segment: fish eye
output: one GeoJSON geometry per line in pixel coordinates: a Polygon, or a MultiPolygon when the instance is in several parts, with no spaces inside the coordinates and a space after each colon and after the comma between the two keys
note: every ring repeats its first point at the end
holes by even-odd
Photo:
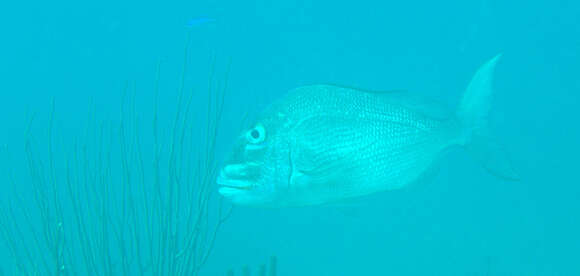
{"type": "Polygon", "coordinates": [[[249,143],[256,144],[263,142],[264,141],[266,137],[265,128],[260,124],[258,124],[247,132],[246,137],[249,143]]]}

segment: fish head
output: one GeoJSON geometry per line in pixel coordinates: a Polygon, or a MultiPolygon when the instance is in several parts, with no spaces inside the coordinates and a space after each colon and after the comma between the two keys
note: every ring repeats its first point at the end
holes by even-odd
{"type": "Polygon", "coordinates": [[[231,200],[234,204],[265,207],[277,207],[288,192],[289,182],[291,171],[288,158],[289,148],[283,118],[275,116],[253,124],[248,128],[242,131],[238,138],[230,157],[225,163],[219,174],[217,181],[221,195],[231,200]]]}

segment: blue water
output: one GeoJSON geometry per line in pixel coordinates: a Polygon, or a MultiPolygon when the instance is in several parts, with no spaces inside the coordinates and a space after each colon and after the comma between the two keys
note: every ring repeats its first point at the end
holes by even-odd
{"type": "MultiPolygon", "coordinates": [[[[0,275],[20,275],[38,265],[40,275],[61,273],[71,275],[107,275],[102,266],[91,272],[85,268],[74,217],[74,206],[67,194],[67,161],[86,149],[86,160],[98,160],[99,153],[111,152],[111,175],[110,205],[119,198],[123,181],[122,148],[119,144],[99,147],[99,142],[119,139],[118,127],[123,121],[129,134],[139,133],[140,144],[130,143],[130,147],[143,149],[146,170],[143,183],[151,184],[154,106],[158,106],[158,122],[162,141],[170,141],[179,95],[184,59],[187,64],[184,91],[194,93],[183,156],[189,157],[206,148],[204,141],[208,85],[223,87],[228,69],[227,92],[216,147],[212,153],[218,165],[227,155],[247,113],[250,119],[291,88],[307,84],[334,83],[376,90],[403,89],[434,98],[453,108],[478,65],[501,52],[494,83],[495,97],[490,119],[495,134],[504,144],[522,178],[520,182],[507,182],[490,175],[460,149],[447,154],[434,178],[413,188],[369,196],[343,206],[273,209],[235,207],[229,219],[220,227],[208,259],[200,269],[199,275],[225,275],[230,268],[239,276],[247,265],[254,274],[275,255],[279,275],[580,275],[579,255],[580,249],[580,180],[578,176],[580,85],[580,5],[574,1],[508,1],[488,0],[466,1],[176,1],[153,4],[141,1],[122,2],[44,1],[2,3],[0,10],[0,189],[0,202],[5,214],[11,205],[17,214],[29,212],[30,216],[1,216],[2,222],[14,235],[0,236],[0,275]],[[61,205],[60,219],[49,216],[48,225],[58,233],[58,221],[64,220],[64,255],[59,262],[42,244],[43,224],[34,199],[34,178],[29,171],[25,145],[33,137],[34,159],[41,163],[47,180],[54,175],[58,196],[45,198],[50,206],[61,205]],[[16,241],[20,257],[11,255],[10,240],[16,241]],[[26,248],[36,253],[33,258],[26,258],[26,248]],[[51,174],[50,155],[56,160],[51,174]]],[[[140,275],[135,256],[123,271],[120,250],[98,248],[113,259],[112,275],[140,275]]],[[[142,221],[128,223],[126,228],[138,233],[147,233],[143,207],[135,208],[142,221]]],[[[102,183],[77,180],[72,184],[91,183],[85,191],[98,193],[102,183]]],[[[113,229],[124,228],[116,225],[106,229],[112,243],[120,244],[113,229]]],[[[138,173],[138,161],[133,154],[127,165],[138,173]]],[[[99,208],[81,200],[88,214],[99,208]]],[[[80,168],[68,168],[81,177],[89,174],[80,168]]],[[[211,186],[213,204],[219,199],[215,186],[211,186]]],[[[179,211],[196,203],[184,199],[179,211]]],[[[93,163],[91,173],[107,171],[93,163]]],[[[208,218],[215,219],[217,209],[209,209],[208,218]]],[[[161,150],[166,162],[170,150],[161,150]]]]}

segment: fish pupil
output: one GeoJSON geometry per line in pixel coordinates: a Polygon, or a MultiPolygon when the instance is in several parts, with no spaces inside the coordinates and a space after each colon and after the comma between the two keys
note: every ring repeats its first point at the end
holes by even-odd
{"type": "Polygon", "coordinates": [[[252,130],[250,134],[251,134],[252,138],[257,139],[261,136],[260,135],[259,130],[258,132],[255,128],[254,130],[252,130]]]}

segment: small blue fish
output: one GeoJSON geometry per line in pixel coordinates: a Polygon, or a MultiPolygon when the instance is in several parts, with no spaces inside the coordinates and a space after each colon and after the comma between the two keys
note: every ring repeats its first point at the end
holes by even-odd
{"type": "Polygon", "coordinates": [[[200,17],[199,17],[188,20],[186,27],[191,28],[205,24],[215,22],[216,20],[216,19],[204,16],[200,17]]]}

